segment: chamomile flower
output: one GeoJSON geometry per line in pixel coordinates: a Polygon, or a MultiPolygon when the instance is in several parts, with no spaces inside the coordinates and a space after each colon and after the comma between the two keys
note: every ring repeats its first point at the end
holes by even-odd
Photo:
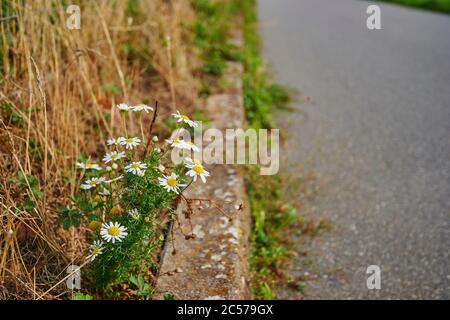
{"type": "MultiPolygon", "coordinates": [[[[103,189],[103,190],[97,193],[100,195],[105,196],[107,196],[111,194],[111,193],[108,189],[104,188],[103,189]]],[[[106,184],[106,181],[105,182],[106,184]]]]}
{"type": "Polygon", "coordinates": [[[190,119],[187,115],[182,115],[178,110],[176,114],[172,114],[173,117],[179,120],[176,122],[183,122],[187,124],[191,127],[197,127],[198,125],[197,123],[190,119]]]}
{"type": "Polygon", "coordinates": [[[97,164],[93,163],[85,163],[77,162],[76,166],[79,168],[86,169],[86,170],[91,169],[95,170],[99,170],[103,169],[97,164]]]}
{"type": "Polygon", "coordinates": [[[100,233],[101,236],[105,241],[115,243],[116,241],[120,242],[124,238],[126,237],[128,233],[126,232],[127,228],[121,225],[117,222],[111,222],[107,223],[104,223],[101,228],[100,233]]]}
{"type": "Polygon", "coordinates": [[[137,137],[133,137],[127,138],[121,137],[120,143],[122,145],[126,147],[126,149],[132,149],[140,144],[141,141],[142,140],[137,137]]]}
{"type": "Polygon", "coordinates": [[[177,195],[179,192],[179,188],[186,186],[183,184],[179,184],[178,179],[177,181],[178,176],[174,173],[173,173],[169,176],[163,175],[163,178],[158,178],[159,182],[159,185],[169,192],[172,191],[176,193],[177,195]]]}
{"type": "Polygon", "coordinates": [[[85,181],[85,183],[80,186],[81,188],[85,190],[90,190],[88,189],[94,188],[100,184],[105,182],[105,178],[101,177],[99,178],[95,177],[90,179],[89,179],[85,181]]]}
{"type": "Polygon", "coordinates": [[[132,111],[137,112],[142,111],[146,111],[144,112],[149,113],[149,111],[153,111],[153,108],[147,105],[143,104],[140,104],[136,105],[132,107],[132,111]]]}
{"type": "Polygon", "coordinates": [[[195,152],[199,152],[199,148],[193,143],[191,141],[187,141],[183,143],[185,143],[185,149],[191,150],[195,152]]]}
{"type": "Polygon", "coordinates": [[[167,140],[165,141],[171,145],[171,147],[182,149],[191,150],[195,152],[199,152],[199,148],[194,144],[190,141],[186,141],[178,139],[174,139],[176,140],[167,140]]]}
{"type": "Polygon", "coordinates": [[[119,143],[118,139],[111,138],[107,140],[107,145],[111,146],[112,145],[118,145],[119,143]]]}
{"type": "Polygon", "coordinates": [[[185,166],[190,169],[186,174],[188,176],[194,177],[193,178],[194,182],[196,181],[198,176],[199,176],[204,184],[206,181],[206,177],[208,177],[210,175],[208,171],[205,170],[203,166],[199,163],[195,163],[197,164],[187,165],[185,166]]]}
{"type": "Polygon", "coordinates": [[[121,152],[113,151],[110,153],[105,154],[104,158],[103,159],[104,162],[107,163],[111,161],[115,161],[125,157],[125,152],[123,151],[121,152]]]}
{"type": "Polygon", "coordinates": [[[140,218],[140,214],[138,210],[135,208],[131,210],[127,213],[134,219],[137,220],[140,218]]]}
{"type": "Polygon", "coordinates": [[[118,103],[117,108],[121,111],[128,111],[132,109],[134,107],[127,105],[129,104],[123,103],[119,104],[118,103]]]}
{"type": "Polygon", "coordinates": [[[130,172],[137,175],[144,172],[147,167],[147,164],[140,162],[142,161],[136,161],[138,162],[133,162],[125,167],[125,171],[128,172],[130,172]]]}
{"type": "Polygon", "coordinates": [[[197,164],[201,164],[201,162],[197,159],[193,159],[189,157],[187,157],[185,158],[186,164],[187,167],[192,166],[197,164]]]}
{"type": "Polygon", "coordinates": [[[90,254],[85,258],[90,261],[93,262],[95,259],[98,255],[102,254],[103,250],[103,245],[102,241],[98,240],[95,240],[90,246],[90,254]]]}
{"type": "Polygon", "coordinates": [[[123,175],[120,175],[115,178],[103,181],[107,184],[110,184],[111,183],[119,180],[123,178],[123,175]]]}

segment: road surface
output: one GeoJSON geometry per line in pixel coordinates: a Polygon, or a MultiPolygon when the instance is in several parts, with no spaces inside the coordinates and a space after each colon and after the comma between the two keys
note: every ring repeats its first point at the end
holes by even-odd
{"type": "MultiPolygon", "coordinates": [[[[435,299],[450,298],[450,51],[450,16],[381,3],[381,30],[367,30],[366,25],[366,8],[372,2],[344,0],[259,0],[259,17],[265,55],[277,80],[299,91],[301,102],[293,104],[297,112],[278,115],[280,128],[288,133],[287,158],[282,163],[281,170],[292,175],[302,175],[307,170],[315,171],[318,193],[308,206],[314,216],[330,219],[332,228],[308,244],[299,244],[298,252],[308,251],[309,265],[298,263],[290,272],[307,278],[306,299],[351,299],[399,299],[406,298],[435,299]],[[368,290],[366,269],[370,265],[378,265],[381,270],[381,290],[368,290]]],[[[297,205],[304,207],[303,198],[297,194],[297,205]]]]}

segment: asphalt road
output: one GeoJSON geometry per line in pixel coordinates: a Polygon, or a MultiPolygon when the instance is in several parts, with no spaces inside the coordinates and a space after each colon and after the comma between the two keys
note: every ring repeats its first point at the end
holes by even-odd
{"type": "Polygon", "coordinates": [[[291,272],[307,279],[306,298],[348,299],[369,298],[397,299],[408,298],[431,299],[450,298],[450,35],[450,16],[380,3],[382,30],[367,30],[366,25],[366,8],[372,2],[345,0],[259,0],[259,15],[264,51],[277,80],[299,90],[301,101],[294,105],[296,112],[278,115],[280,128],[288,133],[287,147],[283,151],[287,158],[282,161],[281,170],[292,175],[304,175],[306,171],[315,172],[318,195],[306,205],[307,199],[299,192],[295,197],[298,206],[308,209],[309,214],[330,219],[332,228],[308,244],[298,244],[299,259],[291,272]],[[377,264],[381,269],[381,290],[368,290],[366,267],[377,264]],[[306,250],[309,263],[303,265],[306,250]]]}

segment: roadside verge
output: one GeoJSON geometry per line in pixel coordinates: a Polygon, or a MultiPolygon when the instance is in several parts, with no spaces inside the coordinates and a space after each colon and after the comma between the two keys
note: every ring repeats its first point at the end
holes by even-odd
{"type": "MultiPolygon", "coordinates": [[[[192,201],[193,215],[188,219],[189,211],[184,202],[177,209],[178,220],[173,225],[174,230],[169,236],[162,257],[160,272],[157,282],[154,298],[161,299],[170,294],[176,299],[247,299],[251,297],[248,279],[248,267],[247,252],[249,248],[249,237],[251,220],[246,198],[245,184],[239,169],[233,165],[212,165],[208,169],[214,179],[210,179],[207,185],[200,184],[194,185],[185,197],[189,199],[198,199],[192,201]],[[208,198],[212,201],[202,201],[208,198]]],[[[244,128],[245,117],[242,90],[242,65],[237,62],[229,62],[223,78],[228,85],[226,93],[212,95],[207,99],[205,109],[206,116],[211,120],[211,126],[223,130],[227,128],[244,128]]]]}

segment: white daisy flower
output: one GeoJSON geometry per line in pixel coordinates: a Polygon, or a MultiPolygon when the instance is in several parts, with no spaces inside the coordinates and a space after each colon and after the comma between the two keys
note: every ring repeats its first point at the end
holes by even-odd
{"type": "Polygon", "coordinates": [[[116,239],[119,243],[128,233],[126,232],[127,228],[123,226],[122,226],[117,222],[111,222],[107,223],[103,223],[100,233],[101,236],[105,241],[115,243],[116,239]]]}
{"type": "Polygon", "coordinates": [[[159,182],[159,185],[169,192],[172,191],[176,193],[177,195],[179,192],[179,188],[186,186],[183,184],[179,184],[177,178],[178,178],[176,174],[174,173],[173,173],[169,176],[163,175],[163,178],[158,178],[159,182]]]}
{"type": "Polygon", "coordinates": [[[117,108],[121,111],[128,111],[132,109],[134,107],[127,105],[129,104],[123,103],[119,104],[118,103],[117,108]]]}
{"type": "Polygon", "coordinates": [[[195,152],[199,152],[199,148],[194,144],[190,141],[186,141],[178,139],[174,139],[176,140],[167,140],[165,141],[171,145],[171,147],[182,149],[191,150],[195,152]]]}
{"type": "Polygon", "coordinates": [[[81,188],[85,190],[90,190],[88,189],[94,188],[98,185],[105,182],[105,178],[101,177],[99,178],[95,177],[90,179],[89,179],[85,181],[85,183],[80,186],[81,188]]]}
{"type": "Polygon", "coordinates": [[[110,184],[111,183],[119,180],[123,178],[123,175],[119,175],[118,177],[108,180],[104,181],[106,184],[110,184]]]}
{"type": "Polygon", "coordinates": [[[112,145],[118,145],[119,143],[118,139],[110,138],[107,140],[107,145],[111,146],[112,145]]]}
{"type": "Polygon", "coordinates": [[[141,141],[142,140],[137,137],[126,138],[122,137],[118,139],[121,139],[120,144],[127,147],[125,148],[127,149],[132,149],[140,144],[141,141]]]}
{"type": "Polygon", "coordinates": [[[136,161],[138,162],[133,162],[125,167],[125,171],[128,172],[130,172],[134,174],[140,174],[141,172],[143,173],[147,167],[147,164],[140,162],[142,161],[136,161]]]}
{"type": "Polygon", "coordinates": [[[185,158],[186,164],[186,166],[190,166],[198,164],[202,164],[201,163],[199,160],[190,158],[191,157],[187,157],[185,158]]]}
{"type": "Polygon", "coordinates": [[[127,213],[134,219],[137,220],[140,218],[140,214],[138,210],[135,208],[131,210],[127,213]]]}
{"type": "Polygon", "coordinates": [[[90,254],[85,258],[87,259],[85,260],[94,261],[97,256],[103,253],[103,245],[102,241],[98,240],[95,240],[90,246],[90,254]]]}
{"type": "Polygon", "coordinates": [[[187,124],[191,127],[197,127],[198,125],[197,123],[190,119],[187,115],[182,115],[178,110],[176,114],[172,114],[178,121],[176,122],[183,122],[187,124]]]}
{"type": "Polygon", "coordinates": [[[115,161],[125,157],[125,153],[123,150],[122,152],[112,151],[111,153],[107,153],[102,160],[106,163],[110,162],[111,161],[115,161]]]}
{"type": "MultiPolygon", "coordinates": [[[[107,196],[111,194],[111,193],[108,189],[104,188],[103,189],[103,190],[97,193],[101,194],[99,195],[107,196]]],[[[106,181],[105,182],[106,184],[106,181]]]]}
{"type": "Polygon", "coordinates": [[[153,108],[147,105],[143,104],[140,104],[136,105],[132,107],[132,111],[137,112],[142,111],[146,111],[144,112],[149,113],[149,111],[153,111],[153,108]]]}
{"type": "Polygon", "coordinates": [[[208,177],[210,175],[208,171],[206,171],[202,165],[198,163],[199,164],[187,165],[185,166],[190,169],[186,174],[188,176],[194,177],[193,178],[194,182],[196,181],[198,176],[200,176],[201,179],[204,184],[206,181],[206,177],[208,177]]]}
{"type": "Polygon", "coordinates": [[[103,169],[97,164],[93,163],[85,163],[77,162],[76,166],[79,168],[86,169],[86,170],[91,169],[95,170],[99,170],[103,169]]]}

